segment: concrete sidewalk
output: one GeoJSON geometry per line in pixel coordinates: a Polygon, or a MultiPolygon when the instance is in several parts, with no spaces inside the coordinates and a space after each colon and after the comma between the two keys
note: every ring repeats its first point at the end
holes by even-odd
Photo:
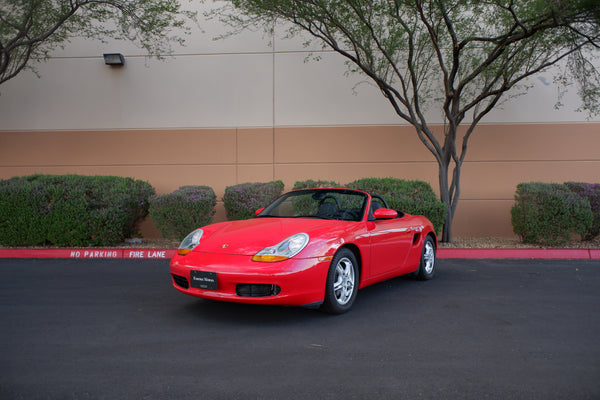
{"type": "MultiPolygon", "coordinates": [[[[561,248],[544,249],[540,248],[498,248],[494,249],[484,248],[440,248],[437,252],[438,259],[565,259],[596,260],[600,259],[600,249],[583,249],[561,248]]],[[[177,249],[151,249],[145,248],[141,249],[119,248],[72,248],[54,249],[0,249],[0,258],[42,258],[91,259],[95,258],[100,259],[170,259],[175,253],[177,249]]]]}

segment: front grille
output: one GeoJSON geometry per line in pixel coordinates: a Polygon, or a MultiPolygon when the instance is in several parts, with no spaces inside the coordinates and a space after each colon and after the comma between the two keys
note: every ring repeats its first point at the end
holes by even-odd
{"type": "Polygon", "coordinates": [[[189,289],[189,283],[187,279],[185,277],[173,274],[172,275],[173,280],[176,285],[181,287],[185,289],[189,289]]]}
{"type": "Polygon", "coordinates": [[[236,287],[236,295],[242,297],[266,297],[278,295],[281,291],[281,288],[279,286],[270,284],[237,284],[236,287]]]}

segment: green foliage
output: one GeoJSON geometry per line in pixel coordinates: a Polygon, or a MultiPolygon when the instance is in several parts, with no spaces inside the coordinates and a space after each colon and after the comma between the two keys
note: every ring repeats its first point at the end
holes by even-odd
{"type": "Polygon", "coordinates": [[[595,184],[575,182],[566,182],[565,185],[572,191],[589,202],[593,216],[593,220],[592,225],[588,231],[583,237],[584,240],[593,240],[596,236],[600,235],[600,184],[595,184]]]}
{"type": "Polygon", "coordinates": [[[333,181],[329,181],[319,180],[318,181],[312,180],[308,180],[304,181],[296,181],[293,187],[293,190],[301,189],[320,188],[335,188],[340,187],[339,183],[333,181]]]}
{"type": "Polygon", "coordinates": [[[516,191],[515,202],[511,210],[511,218],[514,232],[520,236],[523,242],[548,246],[562,245],[568,241],[573,233],[585,236],[592,225],[593,217],[589,201],[570,190],[566,185],[548,183],[532,182],[519,184],[516,191]]]}
{"type": "Polygon", "coordinates": [[[182,10],[178,0],[95,0],[77,1],[55,0],[1,0],[0,5],[0,83],[9,80],[25,68],[31,68],[30,61],[46,60],[53,49],[64,46],[72,37],[84,37],[104,40],[110,38],[132,41],[152,55],[159,57],[170,52],[172,43],[183,44],[183,39],[171,33],[175,27],[183,35],[190,31],[185,25],[187,20],[196,21],[196,13],[182,10]]]}
{"type": "Polygon", "coordinates": [[[182,240],[187,234],[200,227],[210,223],[215,212],[216,200],[216,196],[212,188],[205,186],[184,186],[171,193],[154,196],[151,201],[150,215],[163,237],[182,240]]]}
{"type": "Polygon", "coordinates": [[[116,244],[136,233],[137,225],[148,215],[149,199],[154,193],[154,189],[148,183],[130,178],[108,176],[52,175],[33,175],[24,177],[17,177],[0,181],[0,244],[7,246],[36,245],[77,246],[104,246],[116,244]]]}
{"type": "Polygon", "coordinates": [[[397,211],[415,215],[424,215],[431,221],[437,233],[441,231],[445,220],[447,211],[446,207],[437,197],[430,185],[426,182],[417,180],[411,181],[392,178],[363,178],[346,185],[346,187],[363,190],[372,194],[377,194],[383,197],[391,208],[397,211]]]}
{"type": "Polygon", "coordinates": [[[226,187],[223,199],[228,220],[235,220],[248,219],[255,216],[255,211],[260,208],[265,207],[282,194],[284,185],[282,181],[279,180],[266,183],[244,183],[232,186],[226,187]]]}

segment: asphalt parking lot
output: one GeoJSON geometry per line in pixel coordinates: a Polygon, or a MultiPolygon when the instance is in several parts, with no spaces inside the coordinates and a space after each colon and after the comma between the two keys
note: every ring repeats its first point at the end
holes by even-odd
{"type": "Polygon", "coordinates": [[[350,313],[335,317],[301,308],[263,307],[205,301],[182,295],[171,287],[167,260],[70,260],[0,259],[0,355],[0,399],[451,399],[600,399],[600,261],[439,260],[437,277],[427,283],[400,277],[362,290],[350,313]]]}

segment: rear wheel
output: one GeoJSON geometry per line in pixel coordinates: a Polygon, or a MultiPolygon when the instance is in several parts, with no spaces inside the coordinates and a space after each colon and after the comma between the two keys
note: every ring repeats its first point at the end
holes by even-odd
{"type": "Polygon", "coordinates": [[[349,310],[355,301],[357,293],[359,280],[358,269],[358,264],[354,254],[350,249],[343,248],[337,252],[330,265],[326,283],[324,303],[321,308],[323,311],[334,314],[340,314],[349,310]]]}
{"type": "Polygon", "coordinates": [[[428,235],[424,242],[422,250],[422,254],[417,276],[420,280],[428,280],[433,278],[435,274],[436,270],[436,252],[434,239],[428,235]]]}

